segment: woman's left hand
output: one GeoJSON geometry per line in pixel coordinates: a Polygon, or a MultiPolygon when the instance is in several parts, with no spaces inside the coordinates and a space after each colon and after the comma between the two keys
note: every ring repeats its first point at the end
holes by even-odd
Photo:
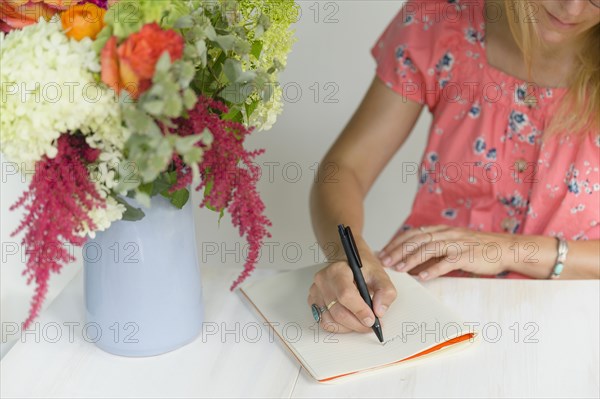
{"type": "Polygon", "coordinates": [[[385,267],[393,268],[398,271],[407,272],[417,268],[419,277],[424,280],[435,278],[457,269],[483,275],[493,275],[506,271],[506,259],[510,250],[510,246],[515,240],[509,239],[507,234],[481,232],[461,227],[455,227],[444,225],[436,225],[417,228],[398,233],[383,249],[378,255],[385,267]]]}

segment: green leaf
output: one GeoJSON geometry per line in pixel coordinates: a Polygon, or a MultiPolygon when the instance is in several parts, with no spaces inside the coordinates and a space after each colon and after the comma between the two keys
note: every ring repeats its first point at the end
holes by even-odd
{"type": "MultiPolygon", "coordinates": [[[[211,178],[209,178],[205,186],[204,193],[204,197],[206,197],[209,195],[212,190],[213,184],[213,179],[211,178]]],[[[209,201],[207,201],[205,206],[210,210],[214,211],[218,211],[210,205],[209,201]]]]}
{"type": "Polygon", "coordinates": [[[92,45],[92,48],[99,54],[100,54],[106,43],[110,38],[112,35],[112,28],[110,25],[106,25],[97,35],[92,45]]]}
{"type": "Polygon", "coordinates": [[[162,173],[153,183],[153,185],[152,190],[150,194],[152,196],[158,195],[158,194],[168,190],[172,185],[169,181],[168,173],[162,173]]]}
{"type": "Polygon", "coordinates": [[[119,203],[126,207],[126,211],[123,213],[122,220],[129,221],[134,221],[141,220],[145,215],[141,209],[133,207],[123,199],[115,195],[114,199],[119,203]]]}
{"type": "Polygon", "coordinates": [[[183,207],[187,202],[189,198],[190,194],[188,190],[184,188],[176,191],[172,193],[170,202],[176,207],[180,209],[184,208],[183,207]]]}
{"type": "Polygon", "coordinates": [[[227,58],[225,52],[221,52],[218,58],[214,62],[212,67],[213,69],[214,74],[218,77],[220,76],[223,66],[224,62],[227,58]]]}
{"type": "Polygon", "coordinates": [[[231,107],[230,111],[228,113],[221,116],[221,119],[225,120],[229,120],[237,122],[243,122],[243,115],[241,111],[241,110],[236,107],[231,107]]]}
{"type": "Polygon", "coordinates": [[[251,90],[249,90],[247,85],[243,85],[238,83],[233,83],[228,85],[227,85],[219,95],[224,99],[229,102],[233,104],[241,104],[245,102],[248,97],[251,93],[251,90]]]}
{"type": "Polygon", "coordinates": [[[217,36],[216,32],[213,26],[210,21],[211,20],[206,19],[206,25],[204,28],[204,33],[209,40],[214,41],[216,40],[217,36]]]}
{"type": "Polygon", "coordinates": [[[145,207],[150,208],[151,206],[150,196],[145,193],[138,191],[135,194],[134,199],[140,204],[145,207]]]}
{"type": "Polygon", "coordinates": [[[152,101],[147,101],[143,103],[143,106],[144,110],[153,115],[160,115],[163,111],[165,105],[163,101],[159,100],[150,100],[152,101]]]}
{"type": "Polygon", "coordinates": [[[189,136],[176,136],[175,147],[178,153],[182,154],[187,152],[199,142],[203,139],[198,135],[191,135],[189,136]]]}
{"type": "Polygon", "coordinates": [[[223,71],[230,82],[235,83],[245,83],[251,81],[256,78],[257,75],[255,71],[242,71],[241,61],[229,58],[224,62],[223,71]]]}
{"type": "Polygon", "coordinates": [[[225,51],[229,51],[232,50],[235,42],[235,36],[231,35],[219,35],[221,36],[217,36],[214,40],[218,45],[219,47],[225,51]]]}
{"type": "Polygon", "coordinates": [[[187,110],[189,110],[193,108],[197,101],[197,97],[195,93],[192,89],[186,89],[183,94],[183,99],[184,105],[187,110]]]}
{"type": "Polygon", "coordinates": [[[255,71],[244,71],[238,78],[236,81],[236,83],[246,83],[250,82],[255,79],[257,75],[255,71]]]}
{"type": "Polygon", "coordinates": [[[229,58],[224,61],[223,67],[223,71],[225,75],[230,82],[236,82],[238,78],[242,73],[241,63],[237,60],[229,58]]]}
{"type": "Polygon", "coordinates": [[[250,52],[254,57],[258,59],[259,58],[263,48],[263,42],[258,40],[253,42],[252,47],[250,52]]]}
{"type": "Polygon", "coordinates": [[[169,185],[170,186],[171,186],[177,182],[177,173],[176,171],[172,171],[170,172],[166,172],[164,175],[166,180],[169,185]]]}
{"type": "Polygon", "coordinates": [[[151,196],[154,189],[154,182],[151,182],[140,185],[138,188],[139,191],[146,194],[146,195],[151,196]]]}
{"type": "Polygon", "coordinates": [[[256,28],[254,32],[254,36],[255,38],[259,38],[262,37],[265,31],[265,29],[262,24],[261,26],[260,23],[256,28]]]}
{"type": "Polygon", "coordinates": [[[262,95],[262,99],[265,103],[269,102],[273,94],[274,90],[272,86],[273,85],[266,85],[263,90],[262,95]]]}
{"type": "Polygon", "coordinates": [[[245,106],[246,115],[249,117],[254,111],[257,107],[260,102],[258,99],[253,101],[250,104],[246,103],[244,104],[245,106]]]}
{"type": "Polygon", "coordinates": [[[155,72],[167,72],[171,66],[171,59],[168,51],[165,50],[160,57],[155,67],[155,72]]]}
{"type": "Polygon", "coordinates": [[[249,54],[251,50],[251,44],[247,41],[242,39],[238,39],[234,42],[233,51],[239,56],[243,56],[249,54]]]}
{"type": "Polygon", "coordinates": [[[192,63],[186,62],[178,62],[176,64],[179,68],[179,72],[178,83],[180,87],[184,88],[189,86],[196,73],[195,68],[192,63]]]}
{"type": "Polygon", "coordinates": [[[191,15],[186,15],[181,17],[176,20],[173,27],[177,29],[183,29],[190,28],[194,26],[194,21],[191,15]]]}
{"type": "Polygon", "coordinates": [[[165,116],[172,118],[176,118],[182,114],[183,108],[183,101],[180,97],[176,96],[172,96],[167,99],[166,103],[163,111],[165,116]]]}
{"type": "Polygon", "coordinates": [[[193,147],[182,153],[184,163],[188,164],[186,165],[196,164],[201,161],[204,153],[202,148],[198,147],[193,147]]]}
{"type": "Polygon", "coordinates": [[[198,54],[199,59],[200,57],[202,67],[206,67],[207,63],[207,48],[206,43],[204,40],[200,40],[196,42],[195,47],[198,54]]]}

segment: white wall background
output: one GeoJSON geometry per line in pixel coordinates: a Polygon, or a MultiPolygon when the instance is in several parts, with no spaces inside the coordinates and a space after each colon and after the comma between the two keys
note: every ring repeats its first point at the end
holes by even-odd
{"type": "MultiPolygon", "coordinates": [[[[288,60],[288,67],[281,77],[281,83],[287,90],[284,110],[273,130],[255,133],[247,142],[248,148],[265,148],[267,153],[256,160],[263,172],[259,188],[273,226],[270,230],[273,236],[268,242],[273,252],[263,251],[259,267],[291,268],[322,262],[324,257],[317,251],[309,217],[308,196],[316,165],[348,121],[361,100],[373,77],[375,64],[369,52],[371,46],[401,6],[402,1],[340,0],[334,1],[299,1],[303,13],[295,27],[298,40],[288,60]],[[325,102],[328,94],[330,100],[338,102],[325,102]]],[[[430,117],[425,111],[411,136],[377,181],[366,201],[366,221],[364,235],[374,249],[379,249],[385,244],[409,212],[416,189],[416,176],[409,176],[403,184],[402,163],[418,162],[424,149],[430,117]]],[[[22,272],[24,265],[20,255],[11,255],[11,243],[20,241],[9,236],[19,223],[21,213],[8,211],[26,186],[19,176],[7,173],[8,168],[3,157],[0,208],[2,251],[2,266],[0,271],[1,307],[0,322],[22,322],[26,316],[34,286],[26,286],[22,272]]],[[[244,244],[226,216],[218,227],[216,214],[205,209],[195,209],[199,255],[202,261],[241,269],[243,262],[240,251],[244,244]],[[207,247],[217,254],[206,255],[207,247]]],[[[46,306],[81,268],[81,262],[77,261],[52,278],[46,306]]],[[[3,328],[0,357],[15,343],[7,340],[3,328]]]]}

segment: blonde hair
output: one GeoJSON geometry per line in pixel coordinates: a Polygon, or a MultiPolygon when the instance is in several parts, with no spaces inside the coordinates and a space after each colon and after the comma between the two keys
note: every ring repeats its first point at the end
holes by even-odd
{"type": "MultiPolygon", "coordinates": [[[[576,55],[576,63],[574,72],[568,84],[568,89],[563,101],[551,119],[544,133],[544,138],[559,132],[570,132],[581,135],[594,129],[597,133],[600,129],[600,118],[598,110],[600,109],[600,47],[597,43],[600,39],[600,24],[597,24],[582,34],[582,46],[576,55]]],[[[536,46],[544,46],[528,17],[531,13],[526,0],[509,0],[504,2],[507,18],[511,32],[524,57],[528,70],[528,80],[531,81],[532,49],[536,46]]]]}

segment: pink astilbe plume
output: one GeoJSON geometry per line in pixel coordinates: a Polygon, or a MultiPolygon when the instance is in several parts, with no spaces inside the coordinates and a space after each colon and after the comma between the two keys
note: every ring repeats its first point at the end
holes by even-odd
{"type": "Polygon", "coordinates": [[[226,209],[231,216],[233,225],[238,228],[240,236],[245,237],[249,247],[248,254],[243,271],[233,283],[230,289],[235,289],[254,270],[265,237],[272,237],[266,228],[272,224],[264,214],[265,207],[256,188],[260,175],[260,168],[251,161],[265,150],[246,151],[243,146],[245,137],[252,132],[242,124],[232,121],[224,121],[219,116],[228,112],[227,106],[219,101],[204,97],[200,97],[194,109],[189,112],[189,117],[176,120],[176,133],[183,136],[202,133],[206,127],[213,134],[213,142],[210,148],[205,151],[200,167],[202,180],[196,190],[207,190],[201,206],[208,206],[219,211],[226,209]]]}
{"type": "Polygon", "coordinates": [[[170,193],[183,189],[190,185],[192,182],[192,173],[189,167],[185,165],[181,158],[178,154],[173,154],[172,163],[174,167],[176,174],[177,182],[170,187],[169,192],[170,193]]]}
{"type": "Polygon", "coordinates": [[[48,283],[51,272],[58,273],[65,264],[74,260],[67,247],[68,244],[79,246],[84,244],[86,238],[77,235],[85,222],[93,231],[94,225],[88,214],[89,210],[100,207],[104,207],[105,203],[96,190],[94,183],[90,181],[86,166],[86,162],[92,162],[99,156],[99,151],[90,148],[82,137],[64,134],[57,140],[58,154],[52,159],[45,157],[36,164],[36,170],[28,190],[10,209],[25,207],[26,215],[13,236],[24,230],[25,234],[22,243],[27,252],[27,263],[23,274],[28,276],[27,285],[35,279],[36,287],[28,316],[22,329],[26,329],[39,313],[48,289],[48,283]]]}

